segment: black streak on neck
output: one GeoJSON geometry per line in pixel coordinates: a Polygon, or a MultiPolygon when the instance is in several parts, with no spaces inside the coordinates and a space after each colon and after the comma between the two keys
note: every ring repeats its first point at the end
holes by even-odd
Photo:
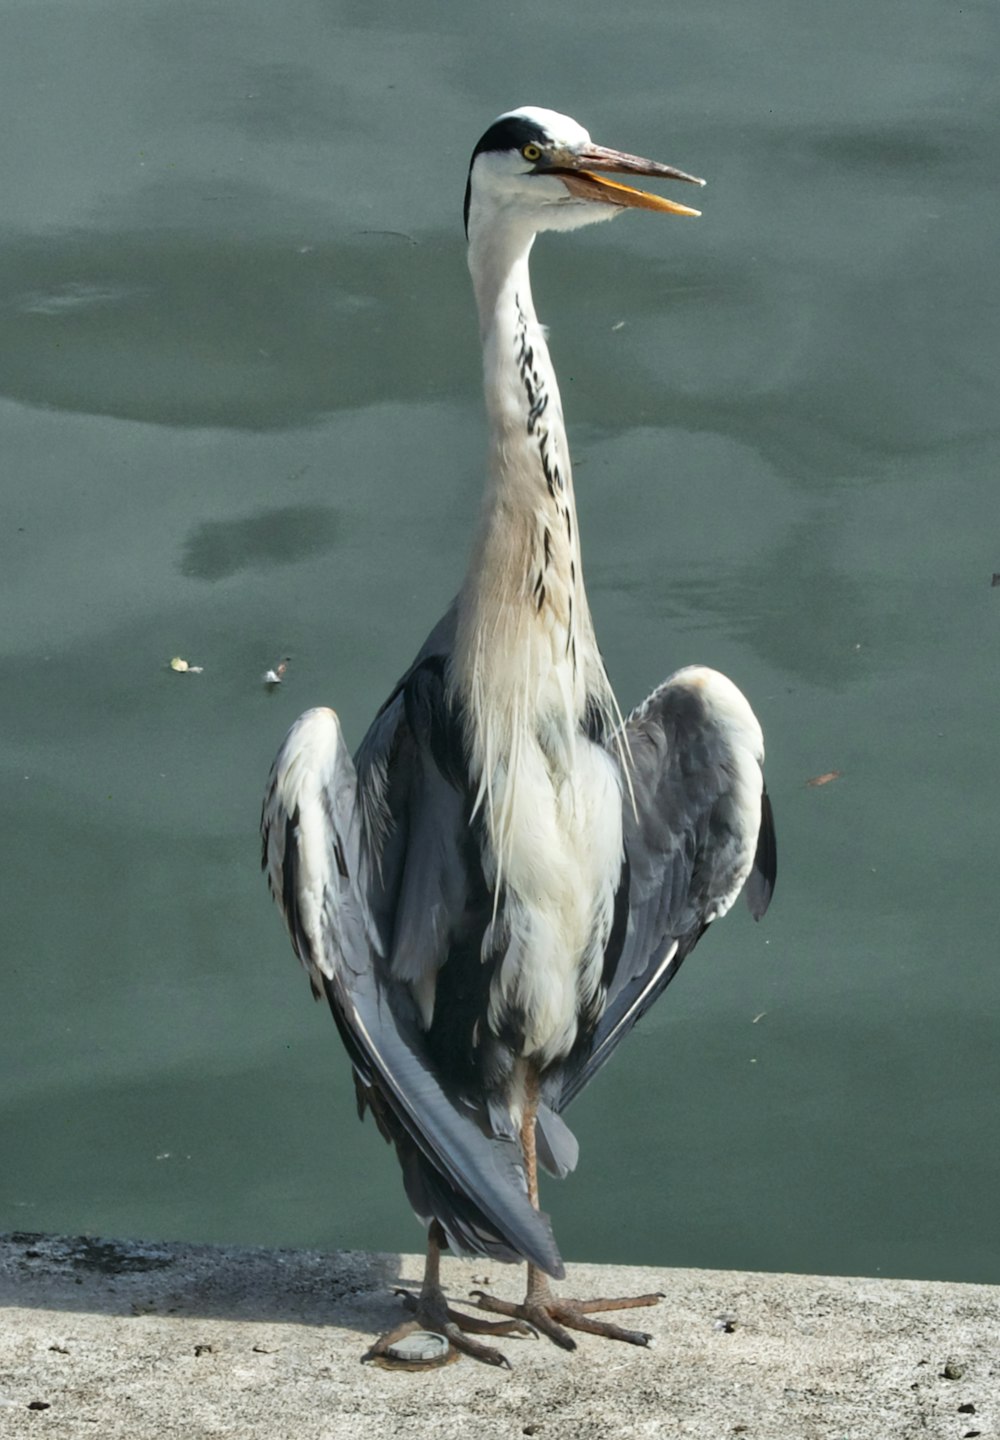
{"type": "Polygon", "coordinates": [[[550,496],[554,499],[566,486],[557,461],[549,454],[549,429],[541,422],[550,401],[544,379],[534,364],[534,350],[528,341],[527,332],[528,323],[520,302],[519,296],[515,296],[517,319],[515,331],[515,357],[528,404],[527,432],[530,437],[537,437],[541,466],[550,496]]]}

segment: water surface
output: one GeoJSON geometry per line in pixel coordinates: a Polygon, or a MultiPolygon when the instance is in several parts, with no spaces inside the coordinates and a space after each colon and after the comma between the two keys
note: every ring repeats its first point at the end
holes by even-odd
{"type": "Polygon", "coordinates": [[[741,908],[706,938],[676,984],[572,1112],[583,1150],[578,1175],[545,1195],[568,1258],[1000,1281],[995,1202],[1000,1189],[997,915],[997,355],[996,18],[990,5],[718,3],[684,14],[638,0],[609,28],[605,6],[462,5],[52,2],[3,7],[0,415],[5,443],[0,771],[5,917],[0,1012],[0,1228],[388,1249],[420,1246],[392,1157],[371,1126],[360,1127],[335,1029],[300,975],[257,872],[256,822],[265,772],[286,726],[308,704],[335,703],[353,743],[457,587],[479,499],[484,450],[475,319],[465,268],[460,209],[469,149],[497,112],[528,101],[573,113],[598,139],[708,176],[701,222],[636,215],[580,235],[542,237],[533,263],[538,311],[550,322],[573,445],[586,572],[599,635],[623,707],[683,662],[707,662],[734,676],[764,721],[782,861],[775,905],[760,927],[741,908]],[[286,683],[268,694],[260,676],[287,654],[286,683]],[[204,672],[172,673],[175,654],[204,672]]]}

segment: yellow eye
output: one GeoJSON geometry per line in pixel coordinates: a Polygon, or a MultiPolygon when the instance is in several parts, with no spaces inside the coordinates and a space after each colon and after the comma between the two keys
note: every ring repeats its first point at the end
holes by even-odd
{"type": "Polygon", "coordinates": [[[540,147],[532,143],[528,143],[522,147],[522,154],[523,158],[531,162],[535,162],[540,159],[542,153],[540,147]]]}

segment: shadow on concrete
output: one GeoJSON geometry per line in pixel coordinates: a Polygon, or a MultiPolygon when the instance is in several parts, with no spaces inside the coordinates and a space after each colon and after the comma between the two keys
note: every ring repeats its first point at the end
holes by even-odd
{"type": "Polygon", "coordinates": [[[400,1310],[393,1286],[420,1282],[400,1255],[253,1249],[112,1240],[88,1236],[60,1237],[24,1232],[0,1235],[0,1306],[119,1316],[150,1315],[341,1327],[367,1333],[399,1322],[400,1310]]]}

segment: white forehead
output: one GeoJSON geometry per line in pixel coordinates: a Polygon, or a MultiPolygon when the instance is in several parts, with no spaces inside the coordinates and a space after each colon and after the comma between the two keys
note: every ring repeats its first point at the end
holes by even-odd
{"type": "Polygon", "coordinates": [[[497,117],[499,121],[511,118],[522,118],[543,128],[557,145],[572,148],[579,148],[591,144],[591,138],[587,130],[570,117],[543,107],[523,106],[497,117]]]}

